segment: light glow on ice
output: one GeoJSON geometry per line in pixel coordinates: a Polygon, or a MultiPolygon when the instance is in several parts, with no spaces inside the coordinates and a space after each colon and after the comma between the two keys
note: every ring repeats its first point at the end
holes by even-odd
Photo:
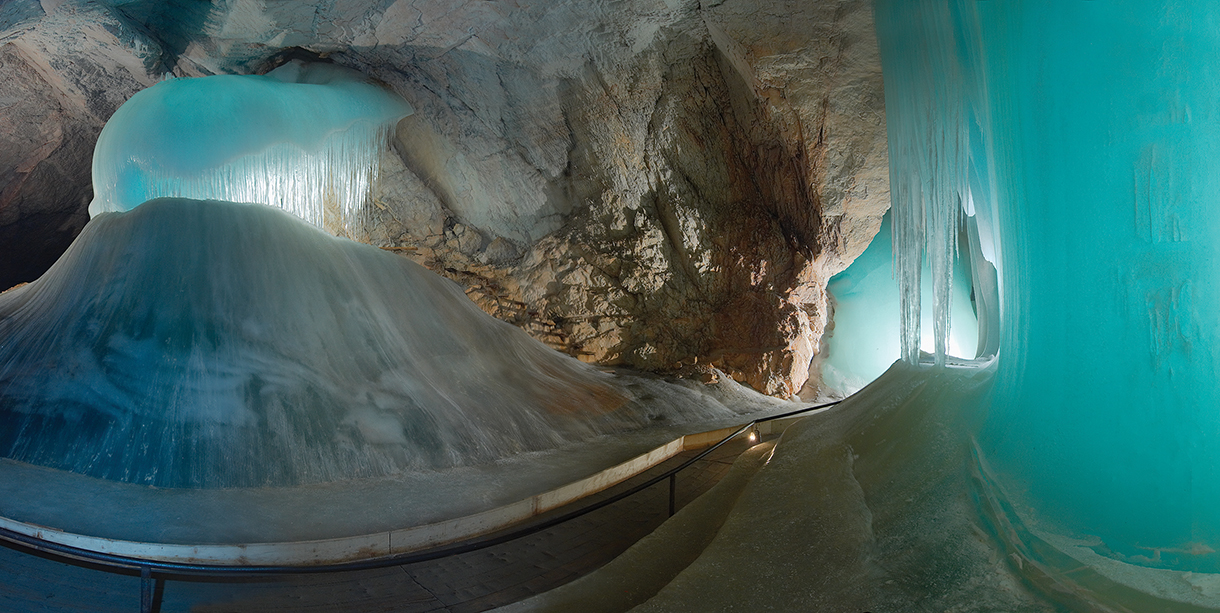
{"type": "MultiPolygon", "coordinates": [[[[963,0],[886,0],[876,4],[883,59],[896,221],[905,219],[895,254],[912,263],[925,243],[939,288],[949,281],[934,263],[954,242],[939,223],[960,211],[962,193],[979,220],[977,242],[992,255],[998,274],[1000,324],[996,384],[976,436],[980,455],[1024,522],[1037,528],[1043,542],[1086,543],[1093,554],[1124,564],[1127,585],[1146,596],[1169,594],[1165,576],[1184,585],[1200,573],[1220,573],[1220,377],[1220,147],[1220,70],[1212,59],[1220,53],[1220,6],[1189,1],[976,3],[963,0]]],[[[1147,610],[1119,590],[1094,597],[1120,608],[1147,610]]],[[[903,342],[915,335],[909,301],[904,310],[903,342]]],[[[1208,607],[1220,607],[1220,593],[1203,599],[1208,607]]],[[[899,265],[901,274],[913,278],[909,263],[899,265]]]]}
{"type": "MultiPolygon", "coordinates": [[[[822,389],[847,394],[857,391],[886,371],[900,356],[900,313],[899,288],[893,277],[894,266],[891,233],[891,216],[887,212],[877,235],[869,246],[846,270],[831,278],[826,289],[834,300],[833,327],[825,343],[825,355],[819,362],[822,389]]],[[[962,258],[954,266],[952,315],[948,346],[948,355],[968,359],[975,357],[978,338],[978,324],[970,299],[972,282],[967,259],[962,258]]],[[[932,276],[925,261],[921,278],[921,302],[923,312],[933,311],[932,276]]],[[[935,353],[934,332],[931,319],[921,321],[920,350],[930,354],[935,353]]]]}
{"type": "Polygon", "coordinates": [[[224,75],[186,79],[169,79],[133,95],[106,124],[98,140],[93,161],[94,199],[89,208],[90,215],[129,210],[148,200],[161,197],[178,197],[264,204],[281,208],[333,234],[344,235],[362,228],[382,154],[397,121],[413,112],[410,105],[397,95],[350,70],[327,64],[306,64],[294,61],[263,75],[224,75]]]}

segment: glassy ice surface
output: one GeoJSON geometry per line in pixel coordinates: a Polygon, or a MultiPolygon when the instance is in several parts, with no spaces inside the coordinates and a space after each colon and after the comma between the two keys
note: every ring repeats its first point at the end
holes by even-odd
{"type": "Polygon", "coordinates": [[[1093,542],[1095,551],[1114,559],[1151,568],[1220,573],[1220,376],[1220,163],[1220,67],[1212,60],[1220,50],[1220,5],[1164,0],[1115,4],[1033,2],[1020,5],[978,4],[997,143],[1002,132],[1012,158],[1000,167],[1003,238],[1023,256],[1003,267],[1006,335],[1000,352],[1003,395],[995,405],[982,442],[998,473],[1013,483],[1044,527],[1093,542]]]}
{"type": "MultiPolygon", "coordinates": [[[[826,358],[820,362],[822,388],[845,394],[855,392],[885,372],[900,355],[900,313],[899,288],[893,277],[894,271],[890,216],[888,212],[877,235],[867,249],[843,272],[831,278],[826,288],[834,300],[833,329],[826,343],[826,358]]],[[[968,258],[962,257],[954,267],[954,282],[952,288],[952,315],[948,347],[948,354],[960,358],[974,358],[978,339],[978,324],[971,301],[972,282],[967,267],[968,258]]],[[[933,298],[932,276],[925,262],[922,278],[922,311],[931,313],[933,298]]],[[[935,352],[933,320],[922,319],[921,350],[930,353],[935,352]]]]}
{"type": "MultiPolygon", "coordinates": [[[[1156,598],[1220,607],[1220,432],[1220,352],[1220,320],[1214,307],[1220,302],[1220,69],[1212,59],[1220,52],[1220,6],[1175,0],[1115,3],[1065,2],[986,3],[929,1],[877,3],[877,20],[886,72],[887,118],[891,134],[909,134],[914,145],[904,148],[891,142],[891,164],[920,168],[919,176],[937,186],[941,168],[955,168],[973,196],[991,194],[978,214],[1005,255],[997,258],[1003,318],[995,387],[975,436],[988,490],[1006,492],[1004,507],[1029,564],[1054,568],[1066,558],[1120,585],[1078,583],[1066,576],[1055,580],[1104,604],[1138,610],[1156,598]],[[966,138],[971,139],[965,166],[956,165],[966,138]]],[[[943,237],[927,241],[934,252],[953,248],[943,237]]],[[[912,202],[896,197],[895,208],[912,202]]]]}
{"type": "Polygon", "coordinates": [[[0,295],[0,456],[107,479],[169,487],[238,487],[326,482],[488,462],[527,451],[553,448],[606,433],[735,416],[735,411],[699,395],[675,394],[662,385],[629,383],[547,348],[518,329],[484,314],[451,282],[399,256],[327,234],[282,211],[262,205],[159,198],[127,212],[96,216],[62,258],[40,280],[0,295]]]}
{"type": "Polygon", "coordinates": [[[134,95],[109,119],[98,140],[93,161],[94,200],[88,208],[92,217],[104,212],[129,210],[148,200],[161,197],[180,197],[264,204],[281,208],[337,235],[360,225],[381,155],[396,122],[413,111],[399,96],[352,71],[334,65],[291,62],[265,75],[229,75],[167,80],[134,95]]]}

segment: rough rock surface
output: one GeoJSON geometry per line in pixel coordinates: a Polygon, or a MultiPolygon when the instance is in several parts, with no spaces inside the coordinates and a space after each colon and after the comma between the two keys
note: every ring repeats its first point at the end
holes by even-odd
{"type": "Polygon", "coordinates": [[[89,3],[64,3],[12,0],[0,6],[0,288],[36,278],[64,251],[89,218],[85,209],[91,197],[90,167],[94,143],[106,119],[132,94],[152,84],[160,49],[138,34],[105,8],[89,3]]]}
{"type": "MultiPolygon", "coordinates": [[[[32,65],[0,86],[1,112],[24,118],[0,155],[0,230],[58,211],[80,224],[80,203],[88,198],[88,154],[100,125],[118,103],[168,70],[180,76],[265,71],[286,57],[321,57],[363,70],[397,90],[417,111],[399,125],[394,153],[386,156],[374,212],[377,222],[364,240],[400,252],[466,285],[471,298],[486,310],[585,360],[710,377],[709,363],[766,393],[787,396],[801,388],[825,322],[824,282],[866,248],[889,202],[880,65],[868,0],[813,2],[794,0],[556,0],[544,3],[474,0],[356,0],[166,2],[142,0],[14,2],[0,12],[4,71],[32,65]],[[41,188],[27,168],[70,175],[41,188]],[[37,45],[49,32],[62,33],[59,43],[37,45]]],[[[79,226],[58,222],[70,234],[79,226]]]]}

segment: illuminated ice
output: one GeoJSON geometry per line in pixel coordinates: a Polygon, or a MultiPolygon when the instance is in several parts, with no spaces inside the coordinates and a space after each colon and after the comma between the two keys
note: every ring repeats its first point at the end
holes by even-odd
{"type": "Polygon", "coordinates": [[[290,62],[264,75],[225,75],[185,79],[169,79],[134,95],[109,119],[98,140],[93,161],[94,199],[89,208],[92,217],[104,212],[129,210],[148,200],[161,197],[179,197],[265,204],[282,208],[316,226],[341,235],[361,227],[381,155],[397,120],[413,112],[410,106],[397,95],[350,70],[333,65],[290,62]]]}
{"type": "MultiPolygon", "coordinates": [[[[843,272],[831,278],[826,289],[834,300],[833,325],[825,342],[825,354],[815,363],[820,368],[821,388],[824,392],[844,394],[855,392],[880,375],[900,358],[900,316],[899,289],[893,277],[893,256],[891,234],[891,216],[887,214],[877,235],[867,249],[843,272]]],[[[952,307],[948,351],[949,355],[969,359],[975,357],[978,338],[978,323],[971,300],[972,286],[968,253],[963,253],[953,268],[952,307]]],[[[925,261],[921,279],[923,312],[932,312],[932,276],[925,261]]],[[[921,319],[921,351],[934,353],[934,332],[932,319],[921,319]]]]}
{"type": "MultiPolygon", "coordinates": [[[[898,265],[903,288],[903,360],[847,402],[789,428],[701,554],[654,594],[638,594],[636,611],[771,610],[879,611],[1220,611],[1220,262],[1220,17],[1220,5],[1185,0],[976,2],[972,0],[879,0],[874,11],[883,61],[898,265]],[[935,264],[955,252],[961,213],[974,213],[968,241],[999,273],[979,303],[988,305],[988,346],[999,347],[994,360],[972,364],[917,364],[920,259],[929,251],[938,294],[935,320],[946,310],[947,267],[935,264]]],[[[628,592],[621,589],[588,598],[596,605],[628,592]]],[[[544,596],[530,610],[557,611],[544,596]]],[[[695,538],[676,529],[677,548],[695,538]]],[[[937,345],[945,347],[945,327],[936,326],[937,345]]]]}
{"type": "MultiPolygon", "coordinates": [[[[1000,531],[1034,567],[1057,581],[1048,594],[1072,592],[1118,610],[1185,610],[1181,593],[1193,594],[1190,604],[1220,608],[1220,594],[1204,590],[1220,571],[1220,414],[1215,408],[1220,395],[1220,326],[1213,310],[1220,301],[1220,208],[1220,115],[1213,110],[1220,93],[1220,71],[1210,59],[1220,48],[1220,7],[1177,0],[1118,4],[1083,2],[984,3],[929,1],[878,3],[878,23],[886,72],[887,120],[905,123],[896,132],[914,139],[897,149],[925,159],[897,162],[930,169],[927,178],[956,167],[953,185],[986,186],[992,201],[978,211],[1002,255],[997,257],[1002,318],[995,389],[975,433],[987,491],[1003,501],[1009,528],[1000,531]],[[1089,573],[1107,575],[1109,583],[1083,581],[1089,573]],[[1089,572],[1054,574],[1075,564],[1089,572]],[[916,113],[888,113],[891,103],[916,113]]],[[[951,237],[927,241],[932,252],[952,250],[951,237]]],[[[934,205],[953,209],[952,194],[934,205]]]]}
{"type": "Polygon", "coordinates": [[[329,235],[284,212],[264,205],[158,198],[127,212],[98,215],[42,279],[0,295],[0,456],[107,479],[169,487],[237,487],[327,482],[492,461],[526,451],[553,448],[606,433],[735,416],[735,411],[705,397],[612,376],[544,346],[519,329],[485,314],[453,283],[397,255],[329,235]]]}

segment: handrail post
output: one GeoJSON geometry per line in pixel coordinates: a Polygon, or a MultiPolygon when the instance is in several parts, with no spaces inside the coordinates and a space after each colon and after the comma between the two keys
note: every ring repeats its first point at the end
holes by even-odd
{"type": "Polygon", "coordinates": [[[677,472],[671,474],[669,478],[669,516],[672,517],[675,513],[676,483],[677,472]]]}
{"type": "Polygon", "coordinates": [[[155,592],[155,581],[152,576],[150,567],[146,566],[140,567],[141,585],[141,613],[152,613],[153,609],[153,603],[155,592]]]}

